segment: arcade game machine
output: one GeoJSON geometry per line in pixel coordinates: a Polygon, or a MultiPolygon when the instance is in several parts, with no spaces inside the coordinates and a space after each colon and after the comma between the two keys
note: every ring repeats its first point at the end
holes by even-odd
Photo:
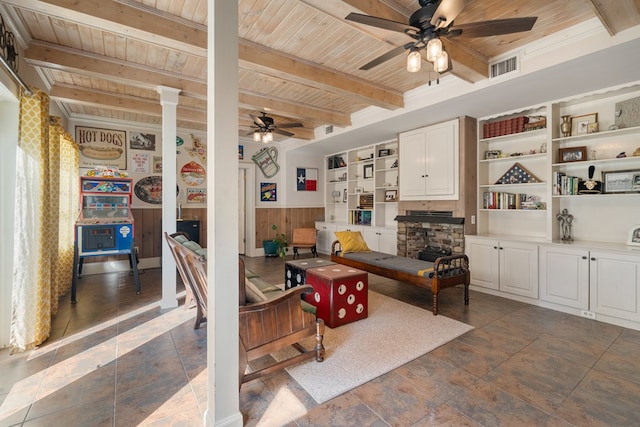
{"type": "Polygon", "coordinates": [[[76,304],[77,281],[82,272],[82,266],[84,258],[95,256],[122,255],[128,255],[133,272],[137,295],[141,292],[134,246],[134,220],[131,212],[132,190],[132,180],[123,176],[116,168],[91,170],[86,176],[80,177],[80,203],[81,211],[75,225],[74,268],[71,295],[71,303],[76,304]]]}

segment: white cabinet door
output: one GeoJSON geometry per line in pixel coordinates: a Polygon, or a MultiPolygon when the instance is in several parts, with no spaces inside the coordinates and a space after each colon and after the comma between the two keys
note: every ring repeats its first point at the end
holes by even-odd
{"type": "Polygon", "coordinates": [[[426,178],[425,182],[426,186],[424,194],[428,196],[451,196],[455,195],[457,200],[458,163],[457,148],[457,131],[458,133],[457,120],[455,124],[450,122],[440,125],[432,126],[427,133],[426,144],[427,166],[425,170],[426,178]]]}
{"type": "Polygon", "coordinates": [[[396,230],[373,227],[364,227],[363,233],[362,233],[367,245],[371,250],[395,255],[397,254],[397,234],[396,230]]]}
{"type": "Polygon", "coordinates": [[[499,246],[500,290],[518,295],[534,298],[538,299],[538,245],[532,244],[506,241],[508,242],[500,242],[499,246]]]}
{"type": "Polygon", "coordinates": [[[335,234],[336,228],[335,224],[333,224],[322,222],[317,222],[316,225],[317,235],[316,246],[317,252],[324,254],[331,254],[331,245],[335,238],[335,234]]]}
{"type": "Polygon", "coordinates": [[[399,170],[400,200],[423,197],[426,193],[426,183],[425,170],[427,161],[426,148],[426,131],[422,129],[417,130],[400,134],[399,145],[400,168],[399,170]]]}
{"type": "Polygon", "coordinates": [[[499,263],[498,248],[499,242],[491,240],[481,239],[477,239],[467,236],[465,245],[466,253],[469,259],[469,267],[471,284],[497,290],[499,289],[499,271],[498,267],[499,263]]]}
{"type": "Polygon", "coordinates": [[[381,229],[379,232],[379,251],[385,253],[393,255],[397,255],[397,231],[388,229],[381,229]]]}
{"type": "Polygon", "coordinates": [[[459,126],[458,119],[400,134],[399,141],[400,171],[400,200],[458,200],[459,150],[459,126]]]}
{"type": "Polygon", "coordinates": [[[492,289],[533,298],[538,298],[538,246],[533,244],[485,239],[476,239],[467,235],[465,245],[468,258],[472,284],[492,289]]]}
{"type": "Polygon", "coordinates": [[[575,249],[556,246],[543,246],[539,247],[540,264],[539,269],[540,299],[546,301],[583,310],[589,310],[589,251],[584,249],[575,249]]]}
{"type": "Polygon", "coordinates": [[[595,251],[591,251],[590,256],[590,311],[632,321],[640,321],[640,256],[595,251]]]}

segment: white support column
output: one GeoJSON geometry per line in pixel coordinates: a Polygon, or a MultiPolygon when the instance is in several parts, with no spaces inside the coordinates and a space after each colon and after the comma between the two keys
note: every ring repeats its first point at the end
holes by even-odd
{"type": "Polygon", "coordinates": [[[239,347],[238,304],[238,219],[237,215],[238,195],[236,182],[238,171],[238,52],[237,2],[226,0],[208,0],[208,125],[207,133],[208,153],[207,160],[208,286],[207,345],[208,387],[209,391],[205,416],[205,426],[242,426],[243,419],[239,409],[239,364],[238,351],[239,347]]]}
{"type": "MultiPolygon", "coordinates": [[[[172,233],[176,232],[176,219],[177,199],[176,195],[177,179],[176,137],[177,109],[179,89],[160,86],[157,90],[160,95],[162,108],[162,160],[163,164],[162,183],[162,232],[172,233]]],[[[176,265],[170,250],[163,241],[162,248],[162,292],[161,309],[177,307],[176,286],[176,265]]]]}

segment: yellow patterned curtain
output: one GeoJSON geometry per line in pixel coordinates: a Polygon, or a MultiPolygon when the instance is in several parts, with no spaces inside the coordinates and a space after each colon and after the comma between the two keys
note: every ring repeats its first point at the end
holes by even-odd
{"type": "Polygon", "coordinates": [[[51,316],[57,309],[57,298],[71,286],[73,250],[73,221],[77,211],[78,151],[70,136],[63,129],[56,118],[50,124],[48,95],[37,89],[33,89],[33,96],[22,92],[20,104],[20,119],[16,174],[16,199],[12,318],[10,342],[14,350],[21,351],[35,347],[48,338],[51,327],[51,316]]]}

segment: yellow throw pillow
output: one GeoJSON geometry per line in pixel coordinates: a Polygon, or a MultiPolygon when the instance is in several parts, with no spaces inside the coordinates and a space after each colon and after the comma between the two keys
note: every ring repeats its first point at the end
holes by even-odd
{"type": "Polygon", "coordinates": [[[351,252],[371,252],[367,245],[360,232],[358,231],[354,232],[350,231],[336,231],[335,234],[339,241],[343,254],[351,252]]]}

